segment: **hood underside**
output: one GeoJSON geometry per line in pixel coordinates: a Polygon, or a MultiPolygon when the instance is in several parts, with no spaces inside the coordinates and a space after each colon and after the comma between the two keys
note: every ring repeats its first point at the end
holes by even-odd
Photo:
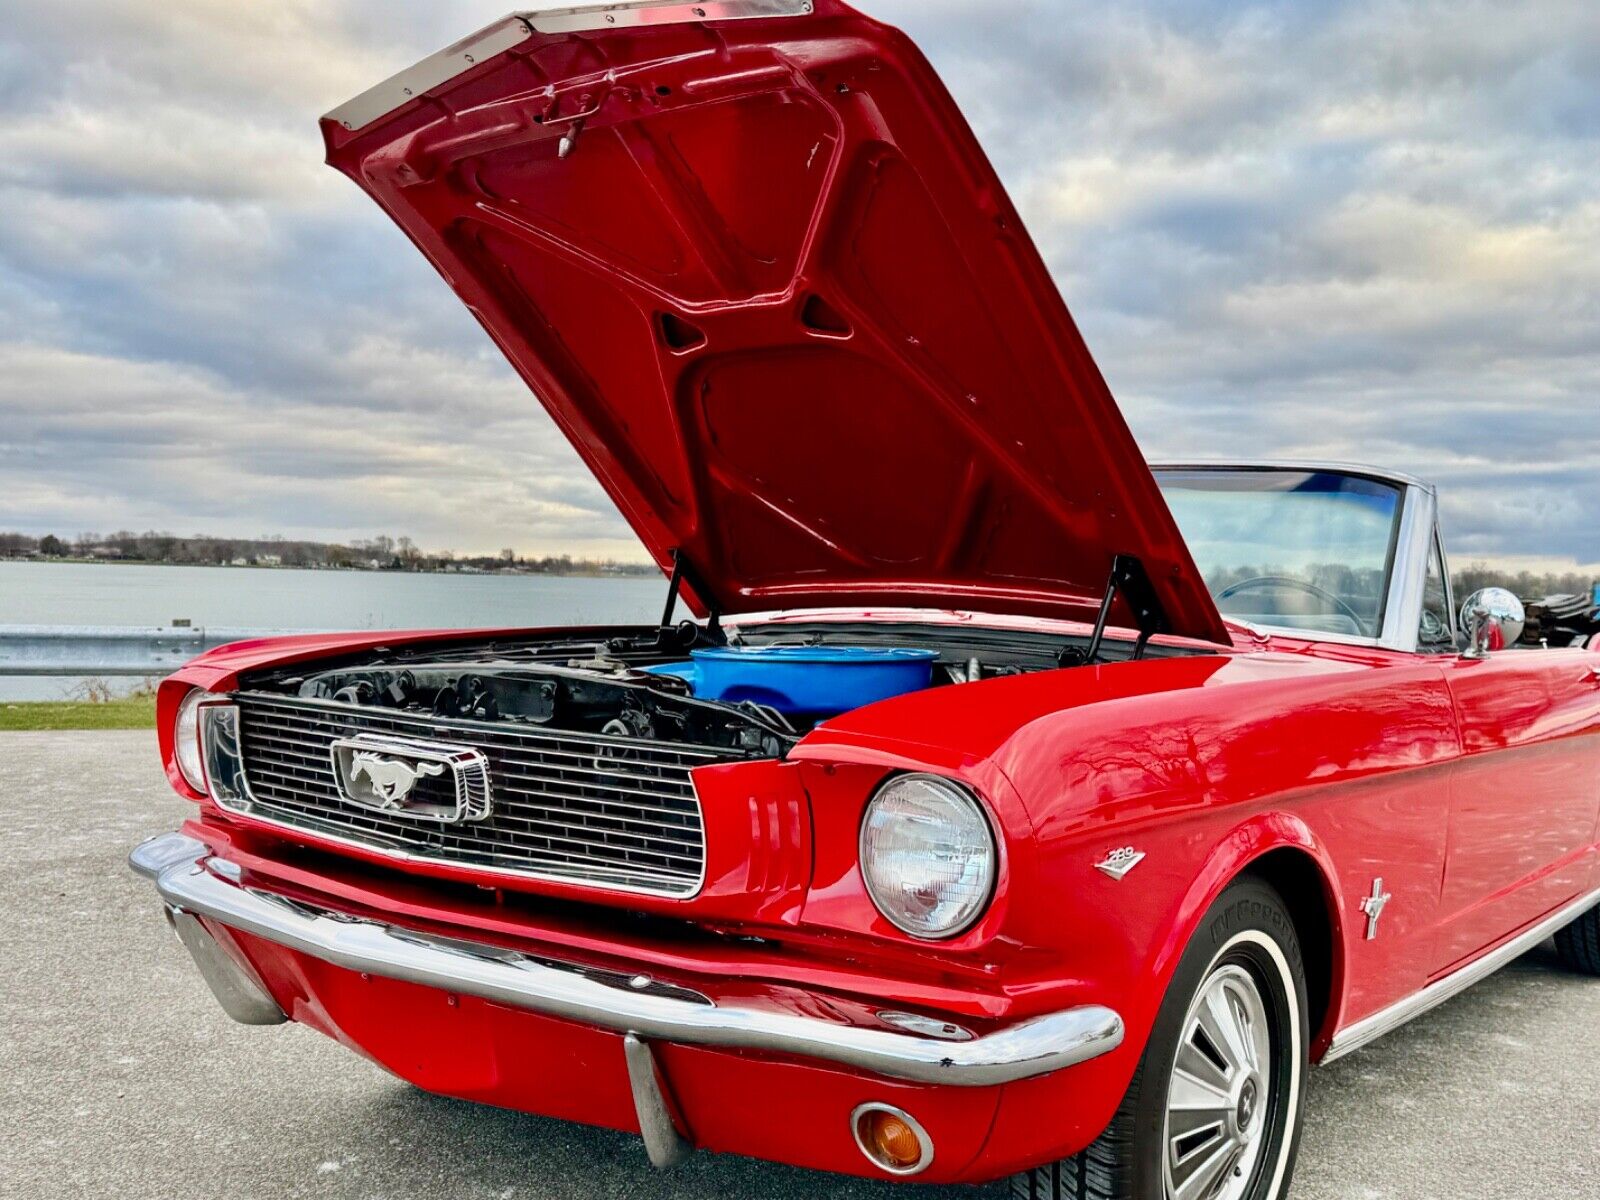
{"type": "MultiPolygon", "coordinates": [[[[832,0],[729,0],[712,5],[634,4],[512,17],[353,101],[323,122],[331,162],[366,189],[422,249],[489,331],[664,568],[680,551],[691,565],[696,607],[730,613],[841,605],[944,607],[1092,619],[1118,554],[1139,558],[1172,633],[1221,642],[1228,637],[1140,453],[993,169],[937,76],[906,37],[832,0]]],[[[1120,600],[1111,622],[1141,624],[1120,600]]]]}

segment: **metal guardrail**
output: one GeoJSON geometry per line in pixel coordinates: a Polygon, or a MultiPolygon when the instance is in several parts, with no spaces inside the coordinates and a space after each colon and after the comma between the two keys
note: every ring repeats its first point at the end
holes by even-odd
{"type": "Polygon", "coordinates": [[[204,651],[239,640],[288,633],[283,631],[178,626],[147,628],[102,626],[0,625],[0,676],[75,677],[156,676],[168,674],[204,651]]]}

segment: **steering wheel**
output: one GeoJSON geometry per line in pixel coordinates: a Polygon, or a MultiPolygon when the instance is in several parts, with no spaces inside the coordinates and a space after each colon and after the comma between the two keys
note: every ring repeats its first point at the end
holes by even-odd
{"type": "Polygon", "coordinates": [[[1365,633],[1368,625],[1347,602],[1337,595],[1309,581],[1293,577],[1274,575],[1265,575],[1244,580],[1231,585],[1221,591],[1216,598],[1219,602],[1228,599],[1245,590],[1263,586],[1285,587],[1300,590],[1322,600],[1351,620],[1355,628],[1365,633]]]}

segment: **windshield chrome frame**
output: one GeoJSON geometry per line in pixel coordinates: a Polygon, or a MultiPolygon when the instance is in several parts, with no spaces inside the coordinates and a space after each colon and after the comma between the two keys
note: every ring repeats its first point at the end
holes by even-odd
{"type": "MultiPolygon", "coordinates": [[[[1379,635],[1375,637],[1235,621],[1223,614],[1223,620],[1274,636],[1303,641],[1374,647],[1404,653],[1418,653],[1428,563],[1437,529],[1437,492],[1434,486],[1412,476],[1363,465],[1295,460],[1238,462],[1181,462],[1149,464],[1158,479],[1162,472],[1321,472],[1369,479],[1396,487],[1401,493],[1401,510],[1379,635]]],[[[1451,597],[1447,558],[1445,562],[1447,599],[1451,597]]]]}

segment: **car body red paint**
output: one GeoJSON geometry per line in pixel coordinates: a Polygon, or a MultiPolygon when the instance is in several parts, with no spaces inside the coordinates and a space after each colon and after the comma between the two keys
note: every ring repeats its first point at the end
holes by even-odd
{"type": "MultiPolygon", "coordinates": [[[[903,1104],[942,1147],[925,1180],[987,1180],[1079,1150],[1104,1127],[1126,1086],[1171,973],[1206,909],[1228,883],[1273,851],[1294,853],[1324,894],[1330,923],[1327,1008],[1315,1053],[1342,1029],[1398,1001],[1567,900],[1596,887],[1594,796],[1577,854],[1563,843],[1503,897],[1495,887],[1509,866],[1490,849],[1541,843],[1530,817],[1544,796],[1520,794],[1504,830],[1469,846],[1451,838],[1452,819],[1482,803],[1473,777],[1483,770],[1593,771],[1600,696],[1592,694],[1530,745],[1464,746],[1443,660],[1275,639],[1217,655],[1048,672],[904,696],[823,724],[786,762],[711,769],[744,780],[721,795],[741,813],[746,791],[782,792],[775,772],[794,774],[814,862],[801,853],[767,890],[751,890],[741,871],[689,902],[597,896],[581,889],[481,877],[461,868],[399,872],[352,851],[316,852],[314,839],[255,829],[206,801],[188,831],[265,883],[356,914],[650,973],[721,996],[759,994],[776,1004],[888,1005],[939,1012],[979,1029],[1078,1003],[1110,1003],[1129,1026],[1122,1048],[1076,1068],[992,1089],[942,1089],[871,1078],[799,1061],[670,1046],[664,1066],[697,1144],[829,1170],[873,1174],[848,1137],[843,1115],[868,1099],[903,1104]],[[889,771],[929,770],[971,783],[990,803],[1009,853],[995,903],[975,930],[947,944],[915,943],[879,916],[866,896],[854,850],[862,804],[889,771]],[[1379,875],[1398,898],[1382,941],[1366,942],[1359,902],[1379,875]],[[674,924],[640,933],[617,919],[618,910],[654,912],[764,942],[708,941],[674,924]],[[1094,862],[1124,843],[1148,854],[1130,887],[1095,871],[1094,862]],[[759,1115],[726,1096],[761,1096],[759,1115]],[[1479,873],[1451,875],[1447,852],[1479,873]],[[550,909],[541,898],[588,902],[550,909]],[[1488,888],[1496,904],[1472,903],[1488,888]]],[[[359,977],[254,938],[236,940],[290,1014],[354,1046],[415,1083],[447,1094],[625,1129],[636,1128],[621,1075],[619,1038],[465,998],[454,1005],[432,989],[359,977]]],[[[214,651],[176,675],[162,693],[234,686],[242,669],[374,644],[371,634],[297,639],[214,651]]],[[[1524,652],[1525,668],[1551,674],[1589,652],[1524,652]]],[[[719,791],[708,786],[705,805],[714,830],[719,791]]],[[[754,849],[730,827],[724,843],[754,849]]]]}
{"type": "MultiPolygon", "coordinates": [[[[939,1148],[921,1182],[987,1180],[1078,1152],[1104,1129],[1126,1090],[1179,959],[1222,890],[1263,863],[1301,879],[1318,1026],[1312,1053],[1598,887],[1600,697],[1588,651],[1508,651],[1475,660],[1223,625],[1170,514],[989,166],[931,71],[904,38],[830,0],[805,17],[527,36],[358,128],[327,124],[331,159],[376,196],[462,295],[548,407],[661,564],[687,550],[696,602],[765,629],[823,623],[994,630],[1082,640],[1116,554],[1139,556],[1169,619],[1164,656],[1035,672],[915,693],[825,720],[781,759],[699,768],[708,857],[705,886],[690,899],[639,896],[445,865],[411,864],[227,811],[187,786],[173,764],[172,716],[191,687],[227,694],[258,672],[393,649],[636,632],[515,630],[308,636],[238,644],[203,655],[160,689],[161,750],[175,788],[200,804],[186,831],[253,885],[343,913],[678,984],[724,1002],[870,1022],[884,1008],[938,1014],[979,1033],[1080,1004],[1109,1006],[1126,1024],[1121,1047],[1075,1066],[1004,1085],[966,1088],[907,1083],[781,1054],[662,1043],[656,1049],[677,1122],[697,1145],[835,1171],[880,1175],[854,1145],[847,1118],[858,1103],[887,1101],[915,1114],[939,1148]],[[863,883],[857,846],[864,805],[887,776],[909,770],[959,780],[984,799],[1002,856],[993,901],[972,929],[940,943],[911,939],[877,912],[863,883]],[[1361,903],[1380,879],[1395,899],[1371,941],[1361,903]],[[1095,867],[1125,845],[1146,856],[1124,882],[1095,867]],[[706,206],[685,204],[684,172],[697,176],[706,206]]],[[[618,1035],[409,982],[358,973],[212,920],[213,935],[258,974],[281,1009],[431,1091],[626,1130],[640,1129],[618,1035]]],[[[1125,644],[1140,618],[1121,600],[1110,619],[1125,644]]]]}

